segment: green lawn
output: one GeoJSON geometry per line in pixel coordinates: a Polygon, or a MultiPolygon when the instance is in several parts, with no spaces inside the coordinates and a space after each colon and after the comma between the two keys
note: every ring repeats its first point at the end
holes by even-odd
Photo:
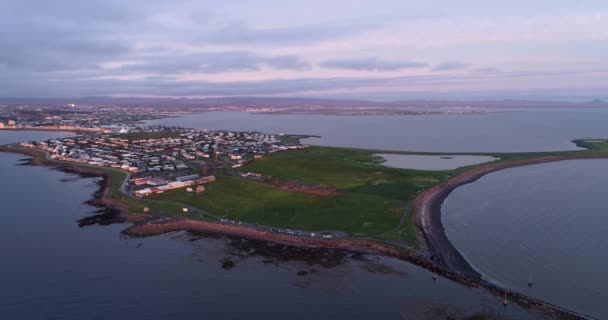
{"type": "Polygon", "coordinates": [[[297,144],[299,143],[299,139],[296,137],[289,135],[283,135],[278,138],[280,139],[282,143],[287,144],[297,144]]]}
{"type": "Polygon", "coordinates": [[[580,140],[576,140],[575,143],[580,147],[585,148],[591,150],[588,152],[603,153],[608,153],[608,141],[603,140],[605,141],[594,139],[584,139],[580,140]]]}
{"type": "Polygon", "coordinates": [[[393,169],[382,166],[379,159],[366,151],[319,147],[313,147],[305,150],[294,150],[270,154],[240,169],[286,179],[293,179],[312,184],[330,185],[339,189],[340,193],[334,196],[322,196],[284,191],[270,184],[228,176],[218,176],[217,182],[206,185],[207,190],[203,194],[189,193],[180,189],[153,196],[151,200],[167,200],[185,203],[228,218],[265,225],[310,230],[344,230],[356,236],[373,236],[390,230],[397,225],[405,209],[405,203],[421,191],[450,176],[450,172],[434,172],[393,169]]]}

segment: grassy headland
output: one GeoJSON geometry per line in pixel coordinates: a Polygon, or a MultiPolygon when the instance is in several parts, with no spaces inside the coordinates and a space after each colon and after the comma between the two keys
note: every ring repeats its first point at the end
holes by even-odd
{"type": "MultiPolygon", "coordinates": [[[[311,185],[331,186],[338,191],[336,195],[317,195],[283,190],[270,183],[219,174],[216,182],[208,185],[204,194],[188,193],[179,189],[153,196],[149,199],[184,203],[230,219],[269,226],[301,229],[314,231],[329,230],[345,231],[356,237],[367,237],[385,241],[399,241],[416,248],[416,229],[412,214],[408,212],[409,205],[423,191],[463,172],[486,164],[482,164],[445,171],[427,171],[390,168],[382,165],[383,160],[373,155],[381,151],[328,147],[312,147],[307,149],[286,151],[265,155],[240,168],[240,172],[253,172],[280,179],[311,185]]],[[[482,153],[499,158],[492,164],[552,156],[608,155],[608,143],[592,140],[579,140],[576,144],[589,149],[578,151],[519,153],[482,153]]],[[[422,154],[406,152],[389,152],[401,154],[422,154]]],[[[442,155],[442,153],[424,153],[431,155],[442,155]]]]}
{"type": "MultiPolygon", "coordinates": [[[[218,232],[293,244],[338,248],[360,248],[405,259],[461,283],[474,286],[483,286],[501,297],[509,294],[510,299],[570,319],[585,318],[574,313],[499,287],[457,271],[441,252],[442,248],[450,252],[447,257],[455,258],[457,251],[449,246],[434,246],[442,264],[433,256],[429,258],[412,250],[403,250],[404,244],[413,249],[418,245],[420,233],[427,235],[423,243],[429,244],[429,234],[418,222],[417,215],[442,201],[441,197],[460,185],[474,180],[487,173],[515,166],[580,158],[608,158],[608,141],[587,139],[574,142],[585,150],[556,152],[512,153],[449,153],[462,154],[489,155],[499,159],[493,162],[445,171],[427,171],[390,168],[382,165],[382,159],[374,155],[378,153],[448,155],[444,153],[393,152],[389,151],[318,147],[267,154],[238,169],[242,172],[255,172],[274,179],[255,180],[238,177],[229,171],[217,174],[217,181],[207,184],[205,193],[194,193],[179,189],[156,195],[141,201],[124,194],[121,189],[127,173],[116,169],[49,160],[44,152],[17,146],[0,146],[0,151],[20,152],[31,155],[42,164],[60,166],[83,172],[106,176],[105,198],[132,212],[142,213],[144,204],[152,209],[151,213],[160,216],[181,215],[182,204],[235,220],[270,226],[318,231],[325,230],[340,230],[350,233],[351,239],[324,240],[309,238],[298,239],[284,234],[273,234],[257,229],[199,221],[210,219],[202,214],[189,215],[189,219],[162,219],[163,223],[138,223],[141,236],[181,230],[198,230],[218,232]],[[331,187],[337,192],[326,194],[313,194],[283,189],[279,182],[290,181],[305,185],[331,187]]],[[[437,239],[430,234],[432,243],[438,244],[437,239]]],[[[430,220],[441,220],[439,214],[430,220]]],[[[441,227],[438,233],[445,235],[441,227]]]]}
{"type": "MultiPolygon", "coordinates": [[[[125,172],[117,169],[70,163],[46,159],[44,152],[24,148],[29,153],[52,164],[66,166],[106,176],[109,181],[107,198],[134,212],[141,213],[145,206],[150,207],[152,214],[163,216],[182,215],[182,204],[203,210],[225,218],[268,226],[299,229],[313,231],[336,230],[348,232],[353,237],[368,238],[387,242],[398,241],[413,248],[417,247],[416,224],[411,209],[414,199],[424,191],[464,172],[488,164],[483,164],[444,171],[428,171],[391,168],[382,165],[383,160],[374,155],[378,153],[448,155],[443,153],[398,152],[328,147],[313,147],[305,149],[293,150],[268,154],[238,169],[241,172],[254,172],[283,181],[290,181],[311,186],[326,186],[336,190],[333,194],[320,195],[287,190],[267,181],[259,181],[221,173],[217,173],[217,181],[206,185],[205,193],[189,193],[182,189],[177,189],[149,197],[143,202],[127,196],[121,191],[123,182],[127,176],[125,172]]],[[[576,140],[576,145],[587,149],[578,151],[517,153],[449,153],[484,155],[500,158],[490,164],[506,163],[550,156],[568,157],[608,156],[608,142],[601,140],[576,140]]],[[[131,139],[152,138],[148,136],[127,136],[131,139]]],[[[12,149],[24,149],[13,144],[12,149]]],[[[153,137],[168,137],[164,134],[153,137]]]]}
{"type": "Polygon", "coordinates": [[[218,175],[216,182],[208,185],[204,194],[187,193],[179,189],[150,197],[155,200],[169,200],[184,203],[236,220],[278,227],[285,227],[315,231],[326,230],[338,230],[345,231],[355,236],[371,236],[386,232],[398,224],[404,212],[406,202],[423,190],[442,181],[450,175],[446,172],[428,172],[396,169],[383,166],[380,159],[365,151],[320,147],[313,147],[303,150],[293,150],[266,155],[241,168],[242,172],[253,172],[285,180],[295,181],[309,185],[325,185],[337,189],[337,195],[317,195],[283,190],[272,184],[232,176],[218,175]]]}

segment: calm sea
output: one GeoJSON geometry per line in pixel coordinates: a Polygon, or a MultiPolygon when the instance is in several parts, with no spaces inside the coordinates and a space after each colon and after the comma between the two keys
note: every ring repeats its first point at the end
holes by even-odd
{"type": "Polygon", "coordinates": [[[443,206],[443,223],[449,238],[463,254],[488,280],[558,305],[603,319],[608,319],[608,210],[608,198],[606,194],[608,183],[608,160],[574,160],[509,169],[490,174],[473,183],[456,189],[446,200],[443,206]],[[529,280],[534,284],[528,288],[529,280]]]}
{"type": "Polygon", "coordinates": [[[570,140],[588,137],[608,137],[608,109],[584,109],[580,110],[547,110],[511,111],[487,114],[469,115],[433,115],[397,116],[393,115],[365,116],[349,116],[294,114],[276,115],[229,112],[211,112],[150,121],[147,123],[197,128],[240,130],[251,130],[273,133],[319,135],[323,137],[310,139],[305,142],[318,145],[393,150],[451,152],[466,152],[499,151],[503,152],[572,150],[577,148],[570,140]]]}

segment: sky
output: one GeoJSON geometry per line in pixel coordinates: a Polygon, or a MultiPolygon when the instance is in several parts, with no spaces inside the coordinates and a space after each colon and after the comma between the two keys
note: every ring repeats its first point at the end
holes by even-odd
{"type": "Polygon", "coordinates": [[[255,96],[351,98],[375,100],[425,99],[516,98],[582,100],[608,97],[608,0],[503,0],[470,1],[434,0],[419,1],[401,0],[309,0],[305,1],[237,0],[210,1],[206,0],[106,0],[102,1],[56,0],[52,1],[2,0],[0,4],[0,97],[79,97],[86,96],[209,97],[242,95],[255,96]]]}

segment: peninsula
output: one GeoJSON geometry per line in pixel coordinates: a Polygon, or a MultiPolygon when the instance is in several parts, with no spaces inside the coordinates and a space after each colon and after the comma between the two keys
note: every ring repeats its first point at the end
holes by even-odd
{"type": "Polygon", "coordinates": [[[119,210],[118,221],[134,222],[124,233],[135,236],[146,236],[181,230],[192,230],[234,235],[299,246],[341,248],[390,255],[412,262],[451,279],[473,286],[483,286],[500,295],[526,305],[531,305],[565,317],[580,318],[584,316],[497,287],[484,281],[469,265],[447,238],[441,224],[441,204],[450,192],[461,185],[472,182],[488,173],[507,168],[561,160],[608,158],[608,141],[600,139],[574,141],[583,150],[575,151],[531,153],[466,153],[499,159],[491,162],[442,171],[409,170],[383,166],[384,159],[375,154],[433,155],[448,158],[447,154],[386,151],[309,146],[300,144],[298,137],[254,132],[213,131],[155,127],[124,133],[87,133],[76,136],[1,146],[0,151],[18,152],[33,156],[35,164],[56,166],[77,172],[104,176],[104,186],[93,203],[119,210]]]}

